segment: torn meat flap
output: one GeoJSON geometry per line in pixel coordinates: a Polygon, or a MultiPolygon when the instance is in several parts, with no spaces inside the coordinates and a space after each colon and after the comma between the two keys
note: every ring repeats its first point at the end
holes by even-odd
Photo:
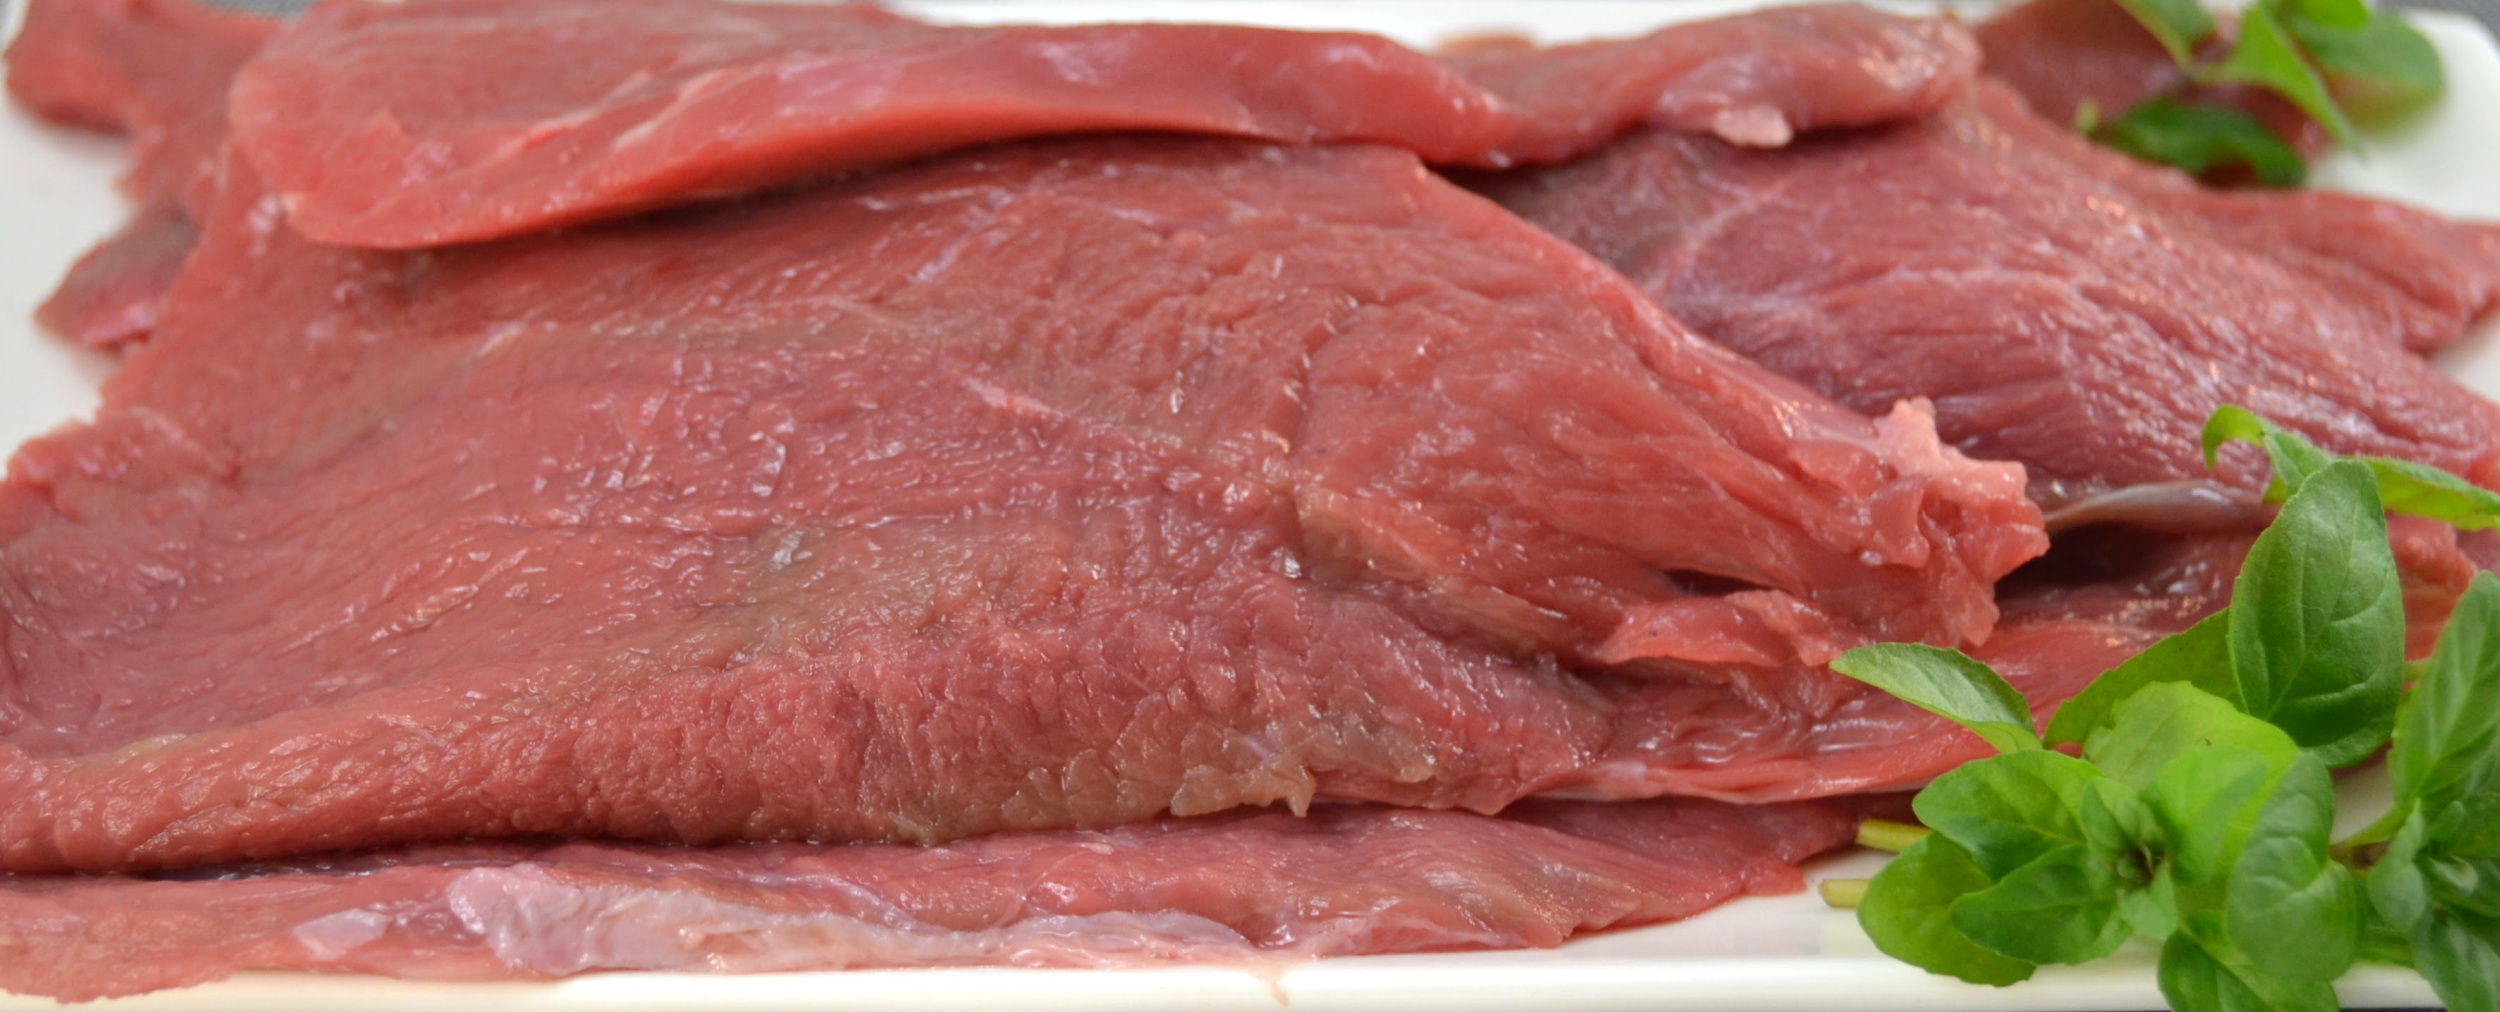
{"type": "Polygon", "coordinates": [[[162,867],[432,839],[548,833],[654,840],[940,839],[1325,798],[1492,810],[1571,774],[1605,747],[1608,704],[1570,673],[1640,605],[1704,592],[1665,575],[1688,571],[1778,592],[1860,637],[1967,643],[1988,633],[1993,580],[2039,550],[2043,537],[2015,467],[1961,461],[1907,414],[1878,425],[1684,332],[1610,271],[1392,150],[1173,139],[1072,141],[988,150],[809,191],[512,243],[405,254],[311,246],[280,225],[239,165],[154,339],[109,382],[97,423],[32,442],[12,463],[12,488],[45,504],[0,549],[23,721],[2,739],[18,789],[0,797],[0,862],[17,871],[162,867]]]}
{"type": "Polygon", "coordinates": [[[285,199],[293,226],[324,242],[399,249],[508,236],[1012,138],[1083,132],[1167,131],[1244,136],[1289,143],[1368,141],[1407,147],[1431,161],[1496,166],[1583,152],[1635,124],[1717,132],[1747,143],[1779,143],[1798,130],[1913,115],[1945,103],[1974,72],[1978,49],[1960,27],[1836,5],[1773,10],[1669,29],[1644,38],[1529,52],[1481,52],[1446,63],[1375,36],[1202,25],[931,26],[867,5],[768,5],[685,0],[423,0],[386,4],[341,1],[318,5],[236,80],[233,115],[238,141],[285,199]]]}

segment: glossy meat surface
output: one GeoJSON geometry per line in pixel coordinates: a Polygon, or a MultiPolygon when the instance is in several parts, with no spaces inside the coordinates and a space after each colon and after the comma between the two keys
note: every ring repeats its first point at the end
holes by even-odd
{"type": "MultiPolygon", "coordinates": [[[[2216,404],[2242,403],[2341,451],[2388,454],[2439,465],[2488,485],[2500,480],[2500,413],[2412,353],[2452,340],[2500,298],[2500,230],[2328,192],[2222,194],[2102,150],[2031,114],[2002,87],[1982,86],[1971,103],[1914,124],[1816,136],[1782,151],[1747,151],[1693,136],[1647,132],[1581,163],[1486,184],[1506,205],[1623,270],[1670,311],[1718,341],[1864,410],[1916,395],[1933,398],[1944,438],[1975,457],[2023,462],[2035,497],[2050,509],[2127,486],[2206,477],[2196,435],[2216,404]]],[[[2259,474],[2259,455],[2230,451],[2221,478],[2246,490],[2259,474]]]]}
{"type": "Polygon", "coordinates": [[[161,301],[197,237],[194,219],[214,196],[216,159],[226,136],[225,90],[233,74],[276,31],[276,22],[169,0],[31,0],[26,20],[6,54],[8,91],[21,105],[53,122],[120,134],[129,139],[132,166],[122,183],[140,209],[130,222],[78,262],[50,299],[37,309],[37,321],[59,335],[90,346],[108,348],[145,338],[155,324],[161,301]]]}
{"type": "Polygon", "coordinates": [[[1584,152],[1636,123],[1714,132],[1748,143],[1780,143],[1798,129],[1891,119],[1940,106],[1970,78],[1977,50],[1959,27],[1835,5],[1777,10],[1668,29],[1650,37],[1531,53],[1487,53],[1449,64],[1376,37],[1218,26],[938,27],[865,6],[727,4],[696,0],[427,0],[384,4],[341,0],[316,7],[236,81],[233,116],[240,143],[285,199],[294,228],[325,242],[397,249],[506,236],[998,140],[1056,133],[1153,130],[1234,135],[1285,142],[1368,141],[1407,147],[1432,161],[1494,166],[1584,152]]]}
{"type": "MultiPolygon", "coordinates": [[[[2166,95],[2199,104],[2224,106],[2249,114],[2304,154],[2314,155],[2329,148],[2331,137],[2296,107],[2270,91],[2234,85],[2195,85],[2162,44],[2114,0],[2029,0],[1995,12],[1972,28],[1983,49],[1983,72],[2017,90],[2036,113],[2055,123],[2074,123],[2088,110],[2101,123],[2115,119],[2143,100],[2166,95]]],[[[2199,50],[2199,59],[2217,58],[2229,44],[2218,37],[2199,50]]],[[[2234,32],[2227,14],[2222,16],[2221,35],[2234,32]]]]}
{"type": "Polygon", "coordinates": [[[2042,545],[2017,472],[1943,451],[1911,408],[1872,423],[1683,332],[1613,274],[1390,150],[1179,141],[1089,141],[1001,150],[776,199],[492,247],[407,255],[311,247],[281,229],[239,166],[155,337],[111,383],[98,425],[29,444],[0,488],[0,596],[14,625],[0,724],[0,861],[17,870],[170,866],[450,837],[556,833],[657,840],[934,839],[1326,798],[1490,810],[1565,777],[1606,744],[1609,707],[1573,675],[1634,609],[1683,608],[1700,626],[1756,635],[1807,663],[1867,637],[1973,642],[1993,624],[1990,584],[2042,545]],[[1703,574],[1746,590],[1694,590],[1672,574],[1703,574]]]}
{"type": "Polygon", "coordinates": [[[0,989],[79,1000],[198,983],[248,969],[355,971],[431,979],[532,979],[616,969],[726,972],[975,965],[1110,968],[1200,962],[1257,966],[1334,955],[1552,946],[1580,933],[1680,918],[1741,895],[1793,892],[1804,885],[1795,863],[1849,840],[1856,813],[1837,802],[1747,808],[1684,800],[1605,805],[1530,802],[1508,816],[1327,806],[1304,818],[1272,813],[1152,822],[1103,831],[1008,834],[938,846],[745,846],[695,850],[575,844],[543,849],[514,845],[451,846],[175,880],[1,880],[0,943],[0,989]]]}

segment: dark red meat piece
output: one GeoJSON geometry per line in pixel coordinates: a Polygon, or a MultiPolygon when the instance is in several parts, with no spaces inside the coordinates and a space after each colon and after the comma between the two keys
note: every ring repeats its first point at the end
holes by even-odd
{"type": "MultiPolygon", "coordinates": [[[[2088,102],[2102,122],[2115,119],[2143,100],[2166,94],[2199,104],[2221,105],[2249,114],[2303,153],[2315,155],[2328,147],[2330,136],[2296,107],[2270,91],[2234,86],[2195,86],[2160,41],[2113,0],[2032,0],[2001,10],[1973,28],[1983,50],[1983,72],[2012,86],[2041,116],[2058,123],[2073,123],[2088,102]]],[[[2214,39],[2199,53],[2199,59],[2216,59],[2228,43],[2214,39]]],[[[2227,15],[2221,30],[2231,31],[2227,15]]]]}
{"type": "Polygon", "coordinates": [[[2113,0],[2033,0],[2007,7],[1975,25],[1972,32],[1981,42],[1985,72],[2017,90],[2039,115],[2058,123],[2071,123],[2088,102],[2103,120],[2114,118],[2141,101],[2180,86],[2186,77],[2162,43],[2113,0]]]}
{"type": "Polygon", "coordinates": [[[24,25],[6,52],[6,83],[12,97],[38,115],[56,122],[124,134],[131,137],[133,168],[124,185],[145,204],[173,203],[198,211],[214,191],[215,154],[225,141],[225,91],[236,71],[277,31],[278,22],[177,0],[30,0],[24,25]]]}
{"type": "Polygon", "coordinates": [[[145,338],[155,327],[162,302],[198,238],[198,231],[184,212],[173,206],[153,205],[77,261],[56,290],[36,310],[36,321],[55,333],[93,348],[113,348],[145,338]]]}
{"type": "Polygon", "coordinates": [[[1858,820],[1837,802],[1742,808],[1690,800],[1600,805],[1528,802],[1506,816],[1328,806],[1305,818],[1265,814],[1159,821],[1098,832],[1011,833],[932,848],[747,846],[695,851],[574,844],[548,849],[476,844],[245,872],[242,878],[172,881],[103,878],[0,881],[0,989],[79,1000],[199,983],[248,969],[347,970],[431,979],[547,978],[609,968],[725,972],[948,965],[1127,967],[1183,961],[1253,964],[1350,954],[1553,946],[1579,933],[1681,918],[1738,896],[1801,889],[1797,861],[1848,842],[1858,820]]]}
{"type": "Polygon", "coordinates": [[[141,209],[132,222],[79,261],[36,318],[59,335],[93,347],[113,347],[144,338],[154,325],[159,305],[196,236],[192,218],[213,198],[215,161],[226,136],[225,89],[235,70],[276,31],[276,22],[171,0],[30,0],[26,21],[7,51],[7,88],[19,103],[55,122],[124,134],[131,138],[132,169],[122,182],[141,209]]]}
{"type": "Polygon", "coordinates": [[[0,496],[0,586],[14,668],[0,697],[0,863],[18,870],[165,866],[464,836],[553,833],[664,840],[933,839],[1329,798],[1489,810],[1566,778],[1607,746],[1607,703],[1555,663],[1585,663],[1633,610],[1685,604],[1703,620],[1765,628],[1807,664],[1866,637],[1973,642],[1992,627],[1991,583],[2044,543],[2015,471],[1942,451],[1913,410],[1873,424],[1684,332],[1603,267],[1389,150],[1178,141],[1094,141],[994,151],[781,198],[488,247],[396,255],[309,246],[279,226],[239,165],[154,339],[110,382],[97,424],[29,444],[0,496]],[[1732,594],[1678,584],[1675,572],[1746,587],[1732,594]]]}
{"type": "MultiPolygon", "coordinates": [[[[1666,308],[1716,340],[1866,411],[1906,397],[1932,397],[1944,438],[1977,458],[2022,461],[2041,502],[2053,508],[2121,487],[2205,477],[2196,436],[2215,405],[2242,403],[2341,451],[2388,454],[2445,467],[2485,484],[2500,483],[2500,412],[2406,350],[2445,343],[2500,300],[2500,228],[2451,222],[2389,204],[2323,192],[2216,194],[2178,175],[2099,150],[2029,112],[2003,88],[1983,85],[1972,102],[1917,123],[1811,137],[1780,151],[1743,150],[1692,135],[1646,132],[1584,162],[1489,183],[1506,205],[1622,269],[1666,308]]],[[[2262,473],[2260,455],[2231,450],[2220,477],[2245,489],[2262,473]]]]}
{"type": "Polygon", "coordinates": [[[1838,6],[1777,10],[1669,29],[1644,39],[1571,47],[1545,54],[1485,53],[1450,65],[1376,37],[1214,26],[932,27],[868,6],[730,4],[696,0],[425,0],[388,4],[339,1],[318,6],[237,79],[233,115],[240,143],[281,194],[294,227],[321,241],[398,249],[506,236],[990,141],[1052,133],[1163,129],[1291,141],[1370,141],[1406,146],[1432,161],[1495,166],[1583,152],[1635,123],[1717,132],[1748,143],[1781,143],[1796,129],[1884,120],[1936,108],[1963,86],[1976,64],[1976,48],[1958,27],[1838,6]]]}

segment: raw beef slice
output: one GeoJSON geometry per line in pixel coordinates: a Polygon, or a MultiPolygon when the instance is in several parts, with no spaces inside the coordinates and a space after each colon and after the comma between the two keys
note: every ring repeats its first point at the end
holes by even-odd
{"type": "MultiPolygon", "coordinates": [[[[1780,151],[1752,151],[1685,134],[1643,132],[1582,163],[1493,180],[1486,188],[1509,207],[1621,269],[1671,312],[1714,339],[1865,411],[1908,397],[1932,398],[1943,438],[1975,457],[2023,462],[2036,498],[2052,510],[2131,486],[2206,478],[2197,433],[2217,404],[2245,404],[2337,450],[2416,459],[2500,488],[2500,412],[2408,351],[2443,344],[2500,301],[2500,230],[2334,193],[2214,193],[2177,174],[2106,152],[2031,114],[2004,88],[1983,84],[1969,101],[1931,118],[1886,127],[1816,135],[1780,151]]],[[[2226,456],[2221,478],[2244,491],[2258,484],[2263,456],[2238,449],[2226,456]]]]}
{"type": "Polygon", "coordinates": [[[1000,139],[1085,131],[1156,130],[1239,135],[1292,143],[1355,140],[1406,146],[1432,161],[1494,166],[1580,153],[1640,122],[1774,145],[1809,127],[1881,121],[1938,107],[1968,82],[1977,48],[1959,27],[1836,5],[1779,9],[1668,29],[1646,38],[1533,52],[1493,51],[1447,63],[1373,36],[1198,25],[932,27],[868,6],[734,4],[695,0],[335,0],[318,6],[239,76],[233,94],[237,139],[284,198],[293,227],[320,241],[398,249],[506,236],[1000,139]]]}
{"type": "Polygon", "coordinates": [[[155,336],[110,383],[97,423],[28,445],[0,489],[0,603],[10,620],[0,700],[0,866],[20,871],[165,867],[414,841],[546,832],[658,841],[940,839],[1017,828],[1090,827],[1315,797],[1488,810],[1570,778],[1608,746],[1612,707],[1574,674],[1632,614],[1682,610],[1694,639],[1657,648],[1660,672],[1724,670],[1727,642],[1777,651],[1798,672],[1866,638],[1973,643],[1992,627],[1991,583],[2044,544],[2017,470],[1944,451],[1913,406],[1870,422],[1691,336],[1602,266],[1387,150],[1142,139],[1004,148],[792,195],[572,234],[408,255],[304,244],[238,163],[155,336]]]}
{"type": "Polygon", "coordinates": [[[12,96],[32,111],[54,122],[128,135],[133,166],[122,183],[141,209],[131,222],[79,261],[57,290],[37,311],[38,322],[64,337],[95,347],[114,347],[143,338],[153,329],[161,300],[197,237],[193,217],[214,197],[216,156],[226,137],[225,90],[235,70],[275,32],[277,23],[172,0],[31,0],[25,22],[7,52],[7,86],[12,96]]]}
{"type": "Polygon", "coordinates": [[[1688,800],[1596,805],[1528,802],[1506,815],[1326,806],[1303,818],[1271,813],[1159,821],[1102,831],[1005,834],[934,847],[758,845],[699,850],[571,844],[552,848],[469,844],[156,881],[109,878],[0,881],[0,989],[79,1000],[198,983],[246,969],[357,971],[427,979],[542,978],[613,969],[725,972],[995,964],[1111,968],[1193,961],[1258,966],[1331,955],[1551,946],[1579,933],[1681,918],[1741,895],[1791,892],[1804,885],[1795,863],[1848,841],[1857,822],[1851,807],[1826,801],[1751,808],[1688,800]]]}
{"type": "MultiPolygon", "coordinates": [[[[2272,91],[2235,85],[2197,85],[2160,41],[2114,0],[2032,0],[1997,11],[1972,29],[1983,49],[1983,72],[2017,90],[2036,113],[2056,123],[2076,123],[2087,109],[2102,122],[2114,120],[2143,100],[2165,95],[2201,105],[2221,105],[2250,115],[2306,155],[2326,150],[2330,136],[2296,107],[2272,91]]],[[[2198,59],[2217,58],[2235,32],[2226,13],[2217,36],[2199,51],[2198,59]]]]}

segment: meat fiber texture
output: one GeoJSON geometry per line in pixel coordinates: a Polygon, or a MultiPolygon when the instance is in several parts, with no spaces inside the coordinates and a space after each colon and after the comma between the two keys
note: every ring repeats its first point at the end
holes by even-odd
{"type": "Polygon", "coordinates": [[[1712,132],[1744,144],[1781,144],[1800,129],[1880,121],[1941,106],[1973,73],[1977,49],[1958,27],[1837,5],[1783,9],[1670,28],[1647,38],[1528,52],[1500,48],[1448,63],[1372,36],[1215,26],[933,27],[870,7],[780,6],[680,0],[416,0],[410,3],[322,3],[241,74],[232,92],[238,141],[284,199],[291,227],[318,241],[398,249],[507,236],[1001,139],[1056,133],[1145,130],[1215,133],[1290,142],[1371,141],[1405,147],[1432,161],[1488,166],[1558,159],[1594,147],[1636,123],[1712,132]]]}
{"type": "MultiPolygon", "coordinates": [[[[1688,135],[1643,132],[1582,163],[1495,180],[1486,189],[1512,209],[1624,271],[1672,313],[1723,344],[1863,410],[1911,397],[1931,398],[1944,439],[1974,457],[2024,463],[2035,499],[2055,510],[2121,490],[2214,478],[2248,498],[2264,476],[2262,455],[2234,447],[2217,474],[2203,465],[2197,434],[2216,405],[2241,403],[2341,452],[2383,454],[2429,463],[2500,488],[2500,410],[2441,374],[2415,353],[2450,342],[2500,302],[2500,230],[2364,199],[2319,192],[2238,193],[2206,191],[2181,175],[2098,149],[2030,112],[2005,88],[1983,84],[1969,100],[1937,116],[1880,128],[1815,135],[1781,151],[1751,151],[1688,135]]],[[[2152,496],[2132,510],[2138,517],[2193,505],[2176,496],[2152,496]]],[[[2131,512],[2125,503],[2102,503],[2108,520],[2131,512]]]]}
{"type": "Polygon", "coordinates": [[[1870,422],[1693,337],[1604,268],[1387,149],[1112,139],[990,151],[774,199],[493,246],[400,255],[314,247],[287,232],[238,164],[152,340],[110,383],[97,422],[21,449],[0,506],[0,597],[12,621],[10,691],[0,695],[0,863],[20,871],[165,867],[432,839],[540,832],[656,840],[937,839],[1326,798],[1493,810],[1594,762],[1610,736],[1610,707],[1575,674],[1632,614],[1679,613],[1697,633],[1655,661],[1739,683],[1729,650],[1766,651],[1781,679],[1867,638],[1976,642],[1993,626],[1992,582],[2043,545],[2017,470],[1945,452],[1912,407],[1870,422]],[[1743,587],[1709,593],[1678,585],[1679,572],[1743,587]]]}
{"type": "MultiPolygon", "coordinates": [[[[1745,152],[1706,140],[1655,133],[1635,136],[1580,164],[1483,180],[1482,187],[1517,211],[1618,266],[1678,317],[1771,367],[1859,407],[1907,396],[1931,397],[1945,438],[1973,456],[2023,462],[2054,531],[2120,524],[2168,532],[2164,537],[2092,534],[2047,569],[2069,583],[2008,591],[2009,622],[2046,629],[2063,619],[2143,635],[2173,631],[2223,604],[2238,555],[2270,514],[2257,500],[2263,457],[2239,447],[2226,452],[2222,472],[2208,471],[2196,448],[2202,421],[2221,403],[2247,404],[2337,449],[2422,460],[2492,483],[2495,409],[2415,356],[2452,341],[2500,299],[2500,231],[2366,200],[2321,193],[2214,193],[2176,175],[2091,148],[1990,83],[1960,106],[1919,122],[1818,136],[1779,152],[1745,152]],[[2208,580],[2135,579],[2174,558],[2200,558],[2208,580]],[[2110,572],[2109,557],[2139,560],[2141,574],[2110,572]]],[[[2391,532],[2405,580],[2413,652],[2425,653],[2490,544],[2466,544],[2446,525],[2398,519],[2391,532]]],[[[2037,32],[2045,15],[2072,16],[2078,5],[2051,2],[2016,9],[1991,26],[2037,32]]],[[[2031,47],[2091,46],[2107,39],[2088,32],[2080,40],[2026,36],[2031,47]]]]}
{"type": "MultiPolygon", "coordinates": [[[[97,422],[25,448],[0,496],[0,864],[0,985],[70,997],[125,993],[266,966],[477,978],[599,969],[1120,962],[1556,943],[1572,932],[1681,916],[1740,892],[1796,888],[1795,862],[1846,837],[1852,811],[1818,803],[1742,809],[1696,801],[1509,804],[1504,816],[1365,808],[1159,821],[1157,815],[1338,798],[1491,809],[1529,792],[1793,796],[1917,781],[1959,760],[1957,731],[1891,700],[1844,691],[1810,662],[1868,636],[1976,642],[1992,625],[1986,587],[2042,543],[2017,472],[1942,451],[1915,405],[1871,423],[1695,340],[1605,271],[1387,150],[1105,140],[986,152],[814,191],[556,237],[425,254],[363,253],[305,243],[249,166],[201,144],[146,169],[209,183],[152,209],[203,232],[162,257],[100,253],[81,274],[143,291],[177,264],[156,333],[112,382],[97,422]],[[1128,826],[983,836],[933,848],[793,846],[688,850],[473,845],[187,875],[197,881],[56,877],[48,869],[161,868],[457,837],[558,833],[680,841],[950,837],[1025,826],[1128,826]],[[1614,641],[1634,615],[1675,618],[1696,634],[1643,655],[1614,641]],[[1660,692],[1741,720],[1680,731],[1660,692]],[[1834,720],[1898,733],[1818,756],[1834,720]]],[[[114,51],[185,16],[170,6],[51,0],[39,38],[114,51]]],[[[2072,663],[2025,684],[2053,694],[2072,663]]],[[[1476,57],[1525,73],[1516,51],[1476,57]]]]}
{"type": "MultiPolygon", "coordinates": [[[[2301,152],[2313,155],[2328,149],[2332,138],[2295,106],[2272,91],[2236,85],[2194,84],[2160,41],[2114,0],[2032,0],[1997,11],[1973,29],[1983,48],[1983,71],[2017,90],[2037,113],[2057,123],[2075,123],[2088,112],[2102,121],[2114,120],[2143,100],[2167,95],[2200,104],[2226,106],[2247,113],[2301,152]]],[[[2198,55],[2199,59],[2217,57],[2230,43],[2217,36],[2198,55]]],[[[2224,14],[2219,37],[2236,34],[2229,15],[2224,14]]]]}
{"type": "MultiPolygon", "coordinates": [[[[1598,265],[1433,178],[1405,151],[1130,138],[986,148],[818,187],[545,237],[407,255],[319,246],[294,233],[294,204],[207,137],[156,158],[137,178],[186,178],[168,256],[99,257],[88,275],[171,291],[159,335],[114,382],[99,422],[27,447],[0,494],[0,861],[0,985],[67,996],[119,993],[267,966],[478,978],[600,969],[1087,963],[1552,944],[1574,932],[1680,916],[1739,892],[1795,887],[1794,862],[1847,835],[1841,807],[1517,801],[1521,796],[1790,798],[1911,785],[1987,750],[1940,720],[1815,670],[1841,647],[1877,638],[1961,644],[2010,675],[2041,712],[2144,644],[2220,604],[2246,533],[2124,544],[2091,527],[1990,599],[1988,587],[2043,544],[2017,469],[1967,460],[1938,443],[1918,402],[1871,404],[1873,423],[1698,341],[1598,265]],[[312,859],[345,848],[546,833],[660,841],[957,839],[941,847],[469,845],[312,859]],[[206,866],[202,881],[58,877],[57,871],[206,866]],[[1172,819],[1255,805],[1312,811],[1172,819]]],[[[2234,243],[2376,315],[2384,349],[2434,347],[2490,302],[2489,233],[2334,197],[2234,204],[2162,178],[2110,173],[2134,213],[2198,242],[2234,243]]],[[[1517,131],[1485,161],[1558,156],[1693,96],[1690,39],[1777,41],[1887,21],[1820,11],[1559,51],[1480,47],[1451,65],[1525,109],[1602,72],[1619,85],[1582,121],[1547,123],[1540,155],[1517,131]]],[[[2446,528],[2398,523],[2409,607],[2430,615],[2471,573],[2446,528]]],[[[2051,149],[1983,92],[1983,113],[1800,143],[1790,158],[1932,130],[1999,130],[1983,143],[2039,160],[2051,149]]],[[[1806,95],[1778,114],[1649,117],[1761,145],[1848,103],[1806,95]]],[[[2144,485],[2052,487],[2049,499],[2123,517],[2144,485]]],[[[1703,61],[1796,87],[1768,48],[1703,61]]],[[[1902,113],[1929,101],[1924,86],[1850,98],[1902,113]]],[[[123,28],[176,8],[115,2],[123,28]]],[[[198,98],[147,115],[202,123],[198,98]]]]}
{"type": "Polygon", "coordinates": [[[233,73],[275,32],[276,23],[171,0],[123,0],[109,3],[33,3],[6,57],[9,93],[49,120],[128,136],[133,167],[122,183],[140,209],[131,222],[76,264],[55,293],[37,311],[37,320],[55,332],[89,346],[111,348],[142,339],[154,326],[160,302],[197,237],[193,219],[215,194],[215,158],[226,137],[225,93],[233,73]]]}
{"type": "Polygon", "coordinates": [[[353,971],[432,979],[549,978],[596,970],[755,971],[988,964],[1099,969],[1201,961],[1258,967],[1329,955],[1557,945],[1577,933],[1681,918],[1744,894],[1793,892],[1804,884],[1795,863],[1848,841],[1858,820],[1852,807],[1821,801],[1755,808],[1673,799],[1615,804],[1527,803],[1504,815],[1327,806],[1305,818],[1269,813],[1158,821],[1101,831],[1002,834],[942,847],[749,845],[698,850],[589,844],[444,846],[296,865],[232,869],[211,878],[42,880],[1,889],[0,988],[79,1000],[199,983],[246,969],[353,971]]]}

